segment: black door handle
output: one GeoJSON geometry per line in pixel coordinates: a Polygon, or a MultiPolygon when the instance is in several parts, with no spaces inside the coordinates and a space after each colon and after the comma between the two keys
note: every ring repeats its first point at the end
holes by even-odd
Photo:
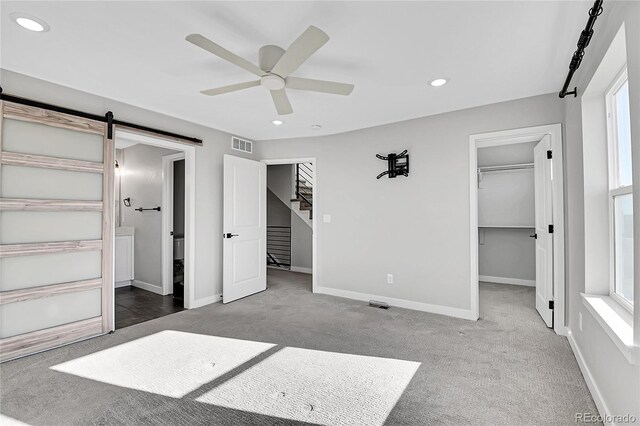
{"type": "Polygon", "coordinates": [[[529,236],[532,238],[537,239],[537,233],[529,236]]]}
{"type": "Polygon", "coordinates": [[[170,236],[173,236],[174,234],[174,232],[172,231],[170,231],[170,236]]]}
{"type": "Polygon", "coordinates": [[[231,238],[237,236],[238,236],[238,234],[226,233],[227,234],[223,234],[223,238],[231,238]]]}

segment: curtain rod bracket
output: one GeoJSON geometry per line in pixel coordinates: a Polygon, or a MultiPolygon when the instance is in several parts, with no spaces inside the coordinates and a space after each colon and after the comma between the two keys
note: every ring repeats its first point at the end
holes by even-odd
{"type": "Polygon", "coordinates": [[[560,92],[559,96],[562,98],[566,97],[568,95],[573,95],[574,98],[577,97],[577,87],[574,87],[573,91],[565,92],[560,92]]]}

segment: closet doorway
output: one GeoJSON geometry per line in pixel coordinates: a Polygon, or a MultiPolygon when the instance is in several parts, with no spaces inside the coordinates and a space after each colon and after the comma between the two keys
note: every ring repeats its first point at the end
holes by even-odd
{"type": "Polygon", "coordinates": [[[535,287],[535,303],[533,292],[529,293],[533,304],[547,326],[554,329],[558,334],[564,334],[564,237],[561,126],[557,124],[474,135],[470,136],[470,210],[471,214],[470,241],[472,309],[480,316],[479,282],[497,288],[504,284],[535,287]]]}

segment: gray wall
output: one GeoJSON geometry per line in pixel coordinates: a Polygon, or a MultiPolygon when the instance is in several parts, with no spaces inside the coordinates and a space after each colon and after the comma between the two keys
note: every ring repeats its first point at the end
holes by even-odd
{"type": "Polygon", "coordinates": [[[282,226],[291,227],[291,209],[286,205],[275,195],[271,189],[267,189],[267,226],[282,226]]]}
{"type": "Polygon", "coordinates": [[[294,178],[293,165],[289,164],[285,164],[283,165],[271,165],[267,166],[267,186],[283,203],[287,204],[294,196],[293,180],[294,178]]]}
{"type": "Polygon", "coordinates": [[[535,240],[529,237],[534,231],[533,229],[519,229],[481,228],[479,238],[480,243],[478,252],[479,270],[480,280],[484,277],[492,277],[521,280],[535,281],[535,240]]]}
{"type": "Polygon", "coordinates": [[[459,111],[336,135],[301,139],[266,141],[257,144],[257,154],[263,158],[316,157],[316,177],[317,263],[315,271],[317,286],[389,297],[466,310],[470,309],[469,206],[469,134],[563,122],[564,105],[555,94],[540,96],[459,111]],[[386,163],[376,158],[375,153],[399,152],[408,148],[411,158],[411,172],[409,177],[375,179],[376,175],[386,168],[386,163]],[[394,273],[395,284],[386,284],[387,273],[394,273]],[[332,223],[322,223],[323,214],[332,214],[332,223]]]}
{"type": "Polygon", "coordinates": [[[224,153],[253,159],[253,155],[231,150],[230,145],[230,135],[226,133],[130,105],[47,82],[2,69],[0,75],[4,91],[12,94],[102,115],[111,109],[117,119],[133,122],[200,138],[204,141],[203,146],[196,148],[195,171],[196,175],[195,250],[195,294],[196,304],[209,303],[220,299],[216,297],[222,290],[222,218],[222,159],[224,153]]]}
{"type": "Polygon", "coordinates": [[[174,162],[174,180],[173,225],[174,237],[184,237],[185,213],[185,160],[179,160],[174,162]]]}
{"type": "MultiPolygon", "coordinates": [[[[640,157],[640,48],[640,2],[605,2],[603,15],[599,18],[595,29],[596,33],[588,48],[585,58],[571,85],[578,87],[578,98],[568,97],[563,101],[567,124],[565,128],[565,168],[567,235],[566,243],[569,328],[589,373],[586,378],[592,381],[607,410],[607,414],[618,413],[634,414],[640,419],[640,366],[629,364],[620,351],[584,305],[580,294],[585,291],[585,178],[592,178],[591,170],[583,168],[582,95],[621,25],[625,23],[629,78],[632,127],[632,143],[634,167],[634,212],[640,212],[640,157]],[[580,331],[580,314],[584,320],[580,331]]],[[[634,216],[635,295],[634,338],[636,346],[640,343],[640,289],[640,213],[634,216]]]]}
{"type": "Polygon", "coordinates": [[[290,214],[291,222],[291,263],[293,268],[297,267],[299,268],[312,269],[312,228],[306,223],[295,213],[291,210],[290,214]]]}
{"type": "Polygon", "coordinates": [[[161,245],[162,229],[161,212],[153,211],[146,211],[140,212],[133,210],[140,207],[147,208],[160,206],[162,201],[162,157],[177,152],[169,150],[140,144],[122,149],[124,163],[120,168],[120,181],[121,199],[131,197],[131,207],[121,206],[122,226],[130,226],[135,228],[134,249],[134,275],[136,280],[156,286],[160,292],[162,288],[162,268],[161,245]]]}

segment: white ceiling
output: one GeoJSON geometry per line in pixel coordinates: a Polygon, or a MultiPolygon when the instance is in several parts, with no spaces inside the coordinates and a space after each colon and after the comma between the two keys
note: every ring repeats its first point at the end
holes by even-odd
{"type": "Polygon", "coordinates": [[[566,74],[568,64],[591,1],[579,1],[361,2],[88,2],[1,2],[1,67],[257,140],[337,133],[470,107],[559,91],[566,74]],[[294,113],[283,117],[285,124],[277,128],[270,123],[277,115],[268,92],[262,86],[215,97],[200,95],[199,90],[255,79],[255,76],[184,41],[187,34],[198,32],[256,64],[259,46],[272,43],[285,48],[310,25],[318,26],[332,39],[295,72],[295,76],[355,83],[355,89],[349,97],[288,90],[294,113]],[[13,12],[24,12],[43,19],[52,27],[48,33],[33,33],[20,28],[8,15],[13,12]],[[450,83],[440,88],[429,87],[428,82],[439,77],[450,78],[450,83]],[[322,124],[321,130],[310,130],[310,124],[322,124]]]}

